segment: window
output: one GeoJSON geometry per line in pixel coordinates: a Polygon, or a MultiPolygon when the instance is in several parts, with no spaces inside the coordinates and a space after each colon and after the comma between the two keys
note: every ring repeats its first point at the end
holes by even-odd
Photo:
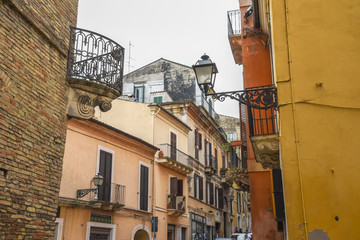
{"type": "Polygon", "coordinates": [[[196,174],[194,174],[194,197],[200,200],[203,200],[203,178],[196,174]]]}
{"type": "Polygon", "coordinates": [[[154,103],[162,103],[162,96],[157,96],[159,97],[154,97],[154,103]]]}
{"type": "Polygon", "coordinates": [[[141,163],[140,166],[140,186],[139,196],[140,194],[139,206],[140,210],[148,211],[148,206],[149,188],[149,167],[141,163]]]}
{"type": "Polygon", "coordinates": [[[215,207],[222,209],[223,209],[224,205],[223,207],[223,189],[215,186],[215,207]]]}
{"type": "Polygon", "coordinates": [[[242,198],[241,200],[240,193],[239,192],[235,193],[237,194],[237,212],[240,213],[241,213],[241,206],[242,202],[241,204],[242,198]]]}
{"type": "Polygon", "coordinates": [[[54,234],[55,238],[53,239],[57,240],[61,240],[62,238],[63,221],[63,218],[56,218],[55,223],[55,236],[54,234]]]}
{"type": "Polygon", "coordinates": [[[176,197],[179,196],[183,196],[183,181],[182,179],[178,179],[175,177],[171,177],[170,180],[170,196],[168,197],[172,198],[170,200],[172,210],[173,209],[177,209],[176,202],[176,197]]]}
{"type": "Polygon", "coordinates": [[[134,93],[135,101],[140,102],[144,102],[145,86],[143,85],[141,86],[134,86],[134,93]]]}

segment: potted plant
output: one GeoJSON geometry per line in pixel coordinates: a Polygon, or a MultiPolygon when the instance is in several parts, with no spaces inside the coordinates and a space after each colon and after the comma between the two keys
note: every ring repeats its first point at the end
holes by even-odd
{"type": "Polygon", "coordinates": [[[225,176],[226,172],[227,172],[227,168],[221,168],[220,170],[220,174],[221,176],[225,176]]]}

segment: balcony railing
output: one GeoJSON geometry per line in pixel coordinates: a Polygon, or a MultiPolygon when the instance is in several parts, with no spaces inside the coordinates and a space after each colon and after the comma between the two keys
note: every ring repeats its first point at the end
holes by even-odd
{"type": "Polygon", "coordinates": [[[186,210],[186,197],[184,196],[176,196],[172,194],[168,194],[170,195],[167,195],[167,200],[168,198],[167,205],[167,209],[169,210],[173,210],[178,212],[179,213],[184,213],[186,210]]]}
{"type": "Polygon", "coordinates": [[[241,21],[240,10],[233,10],[227,12],[228,20],[228,34],[229,36],[233,35],[237,35],[241,34],[241,21]]]}
{"type": "Polygon", "coordinates": [[[203,95],[196,97],[196,104],[198,107],[200,106],[204,108],[215,121],[217,123],[219,123],[220,119],[219,115],[215,112],[213,105],[209,103],[203,95]]]}
{"type": "Polygon", "coordinates": [[[179,150],[175,147],[169,144],[160,144],[159,147],[160,151],[159,152],[159,159],[163,159],[166,160],[166,163],[164,162],[168,167],[173,167],[183,173],[189,174],[188,173],[192,172],[194,163],[192,158],[190,156],[183,152],[179,150]],[[171,161],[172,162],[168,162],[167,160],[171,161]],[[173,164],[173,163],[177,163],[178,164],[173,164]]]}
{"type": "Polygon", "coordinates": [[[99,187],[98,195],[97,197],[94,195],[93,201],[100,201],[112,203],[117,204],[125,204],[125,199],[126,187],[122,185],[113,183],[111,183],[111,184],[107,186],[105,185],[99,187]]]}
{"type": "Polygon", "coordinates": [[[123,66],[124,62],[124,48],[110,39],[94,32],[78,28],[71,27],[70,34],[70,44],[68,56],[67,79],[79,79],[97,83],[111,88],[121,93],[122,91],[123,66]]]}

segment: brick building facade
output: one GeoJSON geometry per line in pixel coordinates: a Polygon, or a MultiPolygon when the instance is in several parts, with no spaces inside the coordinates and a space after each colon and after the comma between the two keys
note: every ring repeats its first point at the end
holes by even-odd
{"type": "Polygon", "coordinates": [[[0,239],[46,239],[53,238],[58,201],[58,195],[61,177],[67,121],[67,97],[68,86],[66,80],[67,53],[69,37],[69,26],[76,26],[78,0],[65,0],[61,1],[49,0],[38,1],[32,0],[0,0],[0,193],[0,239]]]}

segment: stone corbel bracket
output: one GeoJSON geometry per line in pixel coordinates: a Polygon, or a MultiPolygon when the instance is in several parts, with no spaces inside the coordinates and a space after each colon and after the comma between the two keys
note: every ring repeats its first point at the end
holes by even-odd
{"type": "Polygon", "coordinates": [[[264,169],[268,168],[273,169],[280,168],[279,147],[279,139],[278,135],[275,134],[273,135],[254,136],[250,137],[255,156],[256,161],[260,163],[264,169]]]}
{"type": "Polygon", "coordinates": [[[95,108],[98,106],[101,111],[105,112],[110,110],[112,106],[111,101],[114,99],[106,96],[99,96],[99,95],[82,90],[73,88],[69,88],[68,97],[68,101],[67,112],[68,116],[74,117],[82,119],[89,119],[94,116],[95,108]]]}

